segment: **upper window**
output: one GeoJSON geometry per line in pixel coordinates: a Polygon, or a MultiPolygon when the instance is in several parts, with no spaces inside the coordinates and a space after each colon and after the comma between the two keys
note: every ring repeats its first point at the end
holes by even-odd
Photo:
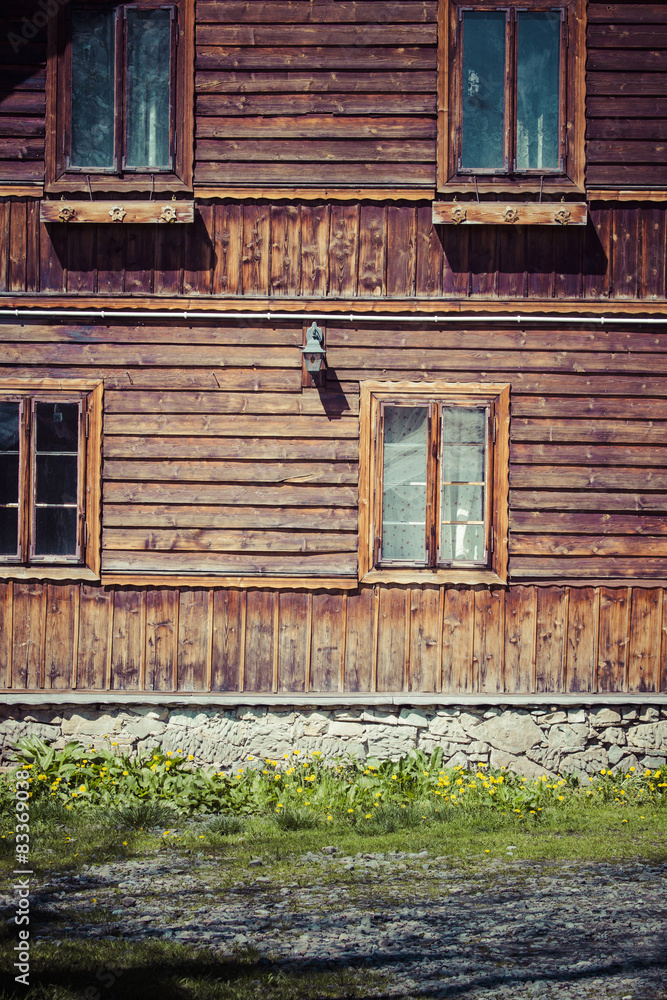
{"type": "Polygon", "coordinates": [[[89,390],[73,385],[71,392],[44,384],[32,390],[20,383],[2,382],[0,386],[0,563],[6,566],[1,575],[21,575],[20,568],[32,567],[27,575],[52,576],[56,568],[86,567],[99,576],[99,523],[101,402],[102,383],[89,390]]]}
{"type": "Polygon", "coordinates": [[[437,579],[466,582],[502,582],[506,579],[508,403],[509,387],[485,384],[407,383],[366,383],[362,383],[360,559],[360,577],[424,582],[425,573],[437,579]]]}
{"type": "Polygon", "coordinates": [[[50,68],[56,74],[56,96],[52,95],[51,108],[57,119],[54,156],[49,180],[64,190],[86,189],[91,181],[97,188],[113,189],[117,180],[138,189],[178,190],[191,184],[192,113],[190,88],[187,83],[192,71],[185,29],[192,0],[177,0],[169,5],[141,0],[132,4],[105,3],[69,4],[62,15],[57,34],[57,45],[51,53],[50,68]]]}
{"type": "Polygon", "coordinates": [[[503,4],[442,0],[448,8],[447,35],[440,42],[441,86],[446,96],[441,124],[440,186],[484,188],[543,187],[583,186],[583,59],[576,60],[586,10],[581,0],[570,0],[559,5],[539,0],[510,0],[503,4]]]}

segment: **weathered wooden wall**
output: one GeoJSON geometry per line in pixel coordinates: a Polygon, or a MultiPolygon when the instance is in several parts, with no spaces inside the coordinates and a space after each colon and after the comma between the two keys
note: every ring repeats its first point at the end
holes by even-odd
{"type": "Polygon", "coordinates": [[[667,692],[667,605],[664,589],[560,588],[515,587],[508,590],[384,586],[364,587],[352,593],[218,589],[103,589],[95,586],[12,582],[0,584],[0,688],[33,689],[294,692],[443,692],[452,693],[667,692]]]}
{"type": "MultiPolygon", "coordinates": [[[[196,185],[242,186],[431,187],[435,184],[437,8],[436,0],[268,0],[196,0],[196,185]]],[[[667,183],[664,143],[667,139],[666,4],[588,2],[587,114],[588,118],[587,183],[597,187],[640,186],[655,188],[667,183]]],[[[12,31],[17,37],[36,11],[44,22],[35,0],[3,0],[0,46],[0,179],[27,181],[44,179],[45,29],[28,28],[31,40],[14,48],[7,37],[12,31]]]]}
{"type": "Polygon", "coordinates": [[[432,227],[430,202],[424,204],[212,202],[199,204],[193,226],[46,225],[39,222],[39,201],[15,198],[0,200],[0,266],[0,292],[96,295],[114,300],[130,295],[257,297],[317,299],[518,299],[527,310],[530,300],[664,300],[667,296],[667,209],[665,204],[599,205],[591,209],[588,227],[498,226],[432,227]]]}

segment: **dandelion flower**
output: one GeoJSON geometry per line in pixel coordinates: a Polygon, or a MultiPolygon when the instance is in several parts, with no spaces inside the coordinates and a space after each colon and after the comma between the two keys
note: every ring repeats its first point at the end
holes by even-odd
{"type": "Polygon", "coordinates": [[[370,813],[365,815],[365,818],[369,819],[371,818],[371,814],[370,813]]]}
{"type": "Polygon", "coordinates": [[[187,756],[189,761],[193,761],[194,759],[194,755],[191,754],[187,756]]]}
{"type": "Polygon", "coordinates": [[[353,813],[354,811],[354,809],[352,808],[347,809],[348,813],[353,813]]]}

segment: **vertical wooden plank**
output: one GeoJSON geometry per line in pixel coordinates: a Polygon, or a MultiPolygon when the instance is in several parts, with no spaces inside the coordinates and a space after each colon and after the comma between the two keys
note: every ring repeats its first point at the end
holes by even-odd
{"type": "MultiPolygon", "coordinates": [[[[183,226],[171,224],[157,226],[156,234],[154,288],[155,294],[174,295],[180,294],[182,290],[183,266],[185,235],[183,226]]],[[[101,273],[97,281],[101,284],[101,273]]]]}
{"type": "Polygon", "coordinates": [[[308,618],[308,593],[303,591],[286,591],[279,594],[279,620],[277,650],[278,668],[277,691],[305,692],[306,678],[306,645],[308,618]]]}
{"type": "Polygon", "coordinates": [[[410,297],[414,295],[415,275],[415,252],[416,226],[415,209],[412,205],[396,206],[390,205],[387,209],[387,296],[410,297]]]}
{"type": "Polygon", "coordinates": [[[27,204],[27,216],[26,275],[26,292],[39,292],[40,234],[40,224],[39,217],[40,211],[38,199],[30,199],[27,204]]]}
{"type": "Polygon", "coordinates": [[[215,205],[214,252],[212,283],[212,295],[238,295],[241,289],[242,225],[242,205],[225,203],[215,205]]]}
{"type": "Polygon", "coordinates": [[[537,588],[537,634],[535,676],[536,692],[563,692],[563,671],[565,628],[567,609],[567,595],[563,588],[541,588],[537,588]]]}
{"type": "Polygon", "coordinates": [[[470,288],[469,242],[470,226],[440,226],[437,231],[443,246],[434,246],[435,257],[434,265],[440,262],[442,267],[442,276],[441,281],[443,297],[448,298],[468,297],[470,288]]]}
{"type": "MultiPolygon", "coordinates": [[[[425,298],[440,297],[443,292],[442,282],[444,257],[443,248],[436,230],[432,222],[432,208],[430,204],[417,207],[416,250],[416,273],[415,278],[416,296],[425,298]]],[[[444,264],[447,273],[452,275],[457,269],[457,259],[444,264]]],[[[467,289],[467,267],[465,274],[467,289]]]]}
{"type": "Polygon", "coordinates": [[[111,660],[111,688],[115,690],[138,689],[140,678],[143,642],[142,623],[142,592],[129,589],[117,589],[114,594],[113,622],[111,660]]]}
{"type": "MultiPolygon", "coordinates": [[[[530,226],[503,226],[499,228],[498,241],[498,282],[497,289],[499,297],[522,298],[526,293],[526,261],[525,242],[530,226]]],[[[543,236],[544,241],[547,242],[547,238],[543,236]]]]}
{"type": "MultiPolygon", "coordinates": [[[[351,297],[356,296],[359,211],[357,206],[337,204],[331,206],[329,257],[329,294],[338,297],[351,297]]],[[[307,294],[302,289],[302,294],[307,294]]]]}
{"type": "Polygon", "coordinates": [[[313,597],[313,617],[311,647],[311,690],[319,692],[330,692],[339,690],[341,650],[343,639],[342,631],[343,619],[343,598],[340,593],[314,592],[313,597]]]}
{"type": "Polygon", "coordinates": [[[264,295],[268,294],[270,243],[270,211],[268,205],[258,204],[244,204],[243,209],[242,283],[242,295],[264,295]]]}
{"type": "Polygon", "coordinates": [[[347,622],[345,648],[345,661],[344,690],[355,692],[371,692],[374,625],[374,592],[372,587],[361,587],[356,591],[350,592],[347,597],[347,622]]]}
{"type": "Polygon", "coordinates": [[[667,693],[667,596],[663,587],[662,594],[662,608],[660,658],[660,681],[658,690],[662,693],[667,693]]]}
{"type": "Polygon", "coordinates": [[[641,298],[654,299],[664,297],[666,284],[666,255],[667,221],[664,207],[654,206],[644,206],[641,211],[641,269],[638,287],[641,298]]]}
{"type": "MultiPolygon", "coordinates": [[[[66,265],[66,237],[63,231],[65,226],[54,224],[47,225],[42,223],[40,231],[40,291],[63,292],[66,286],[64,269],[66,265]]],[[[0,231],[4,231],[2,212],[3,205],[0,205],[0,231]]],[[[4,290],[2,282],[1,253],[0,256],[0,290],[4,290]]]]}
{"type": "Polygon", "coordinates": [[[554,293],[554,236],[551,232],[551,228],[539,226],[526,226],[524,240],[525,265],[526,269],[526,294],[528,298],[551,298],[554,293]]]}
{"type": "Polygon", "coordinates": [[[532,689],[533,645],[534,631],[534,588],[524,587],[511,587],[505,595],[505,653],[504,690],[509,693],[529,693],[532,689]]]}
{"type": "Polygon", "coordinates": [[[409,611],[410,615],[410,646],[408,683],[406,689],[415,692],[436,692],[439,688],[439,668],[440,628],[440,587],[425,586],[420,588],[415,587],[410,589],[409,611]]]}
{"type": "Polygon", "coordinates": [[[16,581],[13,585],[13,653],[12,684],[13,688],[33,690],[39,688],[44,637],[42,611],[43,585],[36,583],[25,583],[16,581]]]}
{"type": "Polygon", "coordinates": [[[8,272],[9,250],[9,235],[10,231],[11,203],[3,199],[0,203],[0,232],[5,234],[5,238],[0,240],[0,291],[4,292],[8,290],[8,272]]]}
{"type": "Polygon", "coordinates": [[[26,201],[16,199],[9,203],[10,215],[10,226],[2,235],[2,240],[9,239],[8,284],[8,291],[26,292],[27,264],[27,208],[26,201]]]}
{"type": "Polygon", "coordinates": [[[660,590],[634,587],[632,591],[629,642],[628,669],[628,691],[633,692],[652,692],[656,690],[658,680],[660,637],[660,590]]]}
{"type": "Polygon", "coordinates": [[[637,206],[623,208],[613,208],[614,234],[612,269],[612,297],[617,298],[636,298],[638,294],[638,274],[640,263],[639,232],[639,226],[638,222],[639,210],[637,206]]]}
{"type": "Polygon", "coordinates": [[[583,251],[581,234],[578,227],[567,226],[553,229],[554,252],[554,292],[556,297],[580,298],[582,289],[583,251]]]}
{"type": "Polygon", "coordinates": [[[175,666],[175,650],[176,608],[179,597],[177,589],[149,589],[146,594],[146,689],[151,690],[172,691],[175,666]]]}
{"type": "Polygon", "coordinates": [[[83,224],[67,228],[67,291],[71,293],[90,294],[94,293],[96,289],[96,227],[83,224]]]}
{"type": "Polygon", "coordinates": [[[77,584],[67,584],[63,585],[47,584],[47,609],[45,643],[45,688],[61,689],[73,687],[75,593],[77,584]]]}
{"type": "Polygon", "coordinates": [[[257,590],[248,590],[247,595],[245,636],[245,691],[264,693],[270,693],[272,689],[273,655],[273,630],[274,602],[277,598],[276,592],[257,590]]]}
{"type": "Polygon", "coordinates": [[[276,593],[273,605],[272,643],[272,691],[277,694],[278,688],[278,656],[279,648],[278,644],[279,632],[279,612],[280,608],[279,601],[279,593],[276,593]]]}
{"type": "Polygon", "coordinates": [[[104,689],[107,655],[109,624],[111,609],[110,593],[97,585],[81,584],[79,603],[79,632],[77,658],[77,690],[104,689]]]}
{"type": "Polygon", "coordinates": [[[503,662],[503,616],[504,604],[501,590],[493,590],[484,588],[474,591],[475,610],[474,623],[474,641],[473,664],[478,676],[478,691],[483,692],[501,692],[503,688],[502,666],[503,662]]]}
{"type": "Polygon", "coordinates": [[[301,295],[307,297],[323,296],[327,295],[329,227],[329,207],[324,205],[303,205],[301,209],[301,295]]]}
{"type": "Polygon", "coordinates": [[[386,258],[387,218],[385,206],[370,204],[360,206],[358,291],[359,297],[377,297],[386,295],[386,280],[385,276],[386,258]]]}
{"type": "MultiPolygon", "coordinates": [[[[125,286],[125,268],[127,241],[125,228],[120,225],[101,225],[96,227],[96,249],[97,291],[101,294],[122,294],[125,286]]],[[[174,230],[172,226],[158,227],[158,233],[163,234],[167,231],[174,230]]]]}
{"type": "Polygon", "coordinates": [[[213,266],[214,224],[213,206],[209,203],[201,203],[195,215],[194,225],[186,226],[184,260],[183,283],[183,294],[188,295],[209,295],[211,291],[211,283],[213,266]]]}
{"type": "Polygon", "coordinates": [[[584,297],[596,299],[607,298],[610,293],[610,285],[612,258],[612,209],[607,206],[600,208],[591,208],[584,238],[582,288],[584,297]]]}
{"type": "Polygon", "coordinates": [[[594,588],[571,588],[569,599],[567,642],[564,690],[571,693],[595,691],[595,654],[596,614],[596,597],[594,588]]]}
{"type": "Polygon", "coordinates": [[[147,294],[153,292],[153,280],[155,257],[155,226],[139,225],[131,225],[126,228],[126,256],[125,289],[126,293],[147,294]]]}
{"type": "Polygon", "coordinates": [[[299,207],[294,205],[280,205],[271,207],[271,255],[270,294],[280,296],[298,295],[300,283],[300,218],[299,207]]]}
{"type": "Polygon", "coordinates": [[[401,586],[379,586],[379,602],[377,660],[377,691],[402,691],[404,680],[404,666],[406,655],[405,630],[406,604],[406,589],[401,586]]]}
{"type": "Polygon", "coordinates": [[[448,588],[445,593],[442,641],[443,645],[442,660],[442,690],[447,693],[472,692],[476,690],[476,679],[473,675],[472,652],[474,629],[474,591],[469,589],[448,588]]]}
{"type": "Polygon", "coordinates": [[[625,688],[626,664],[628,649],[627,623],[628,619],[628,592],[626,588],[600,588],[599,628],[597,670],[597,690],[601,692],[622,692],[625,688]]]}
{"type": "Polygon", "coordinates": [[[497,297],[497,268],[498,264],[497,251],[498,227],[494,226],[483,225],[470,227],[469,244],[470,292],[471,296],[489,297],[493,298],[497,297]]]}
{"type": "Polygon", "coordinates": [[[12,687],[12,658],[13,636],[13,582],[0,583],[0,689],[7,689],[12,687]]]}
{"type": "Polygon", "coordinates": [[[206,671],[207,653],[209,638],[208,591],[203,589],[193,589],[187,588],[180,591],[179,611],[177,691],[185,691],[206,690],[206,671]]]}
{"type": "Polygon", "coordinates": [[[215,589],[214,594],[211,688],[217,691],[240,691],[241,643],[241,617],[242,593],[238,590],[225,590],[215,589]]]}

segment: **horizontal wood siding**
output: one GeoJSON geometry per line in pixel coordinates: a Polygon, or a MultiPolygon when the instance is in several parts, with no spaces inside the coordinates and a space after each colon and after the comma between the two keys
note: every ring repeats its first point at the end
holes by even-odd
{"type": "MultiPolygon", "coordinates": [[[[46,25],[47,16],[36,0],[3,0],[0,21],[0,180],[26,183],[43,181],[44,176],[46,89],[46,25]]],[[[3,226],[3,240],[7,229],[3,226]]]]}
{"type": "Polygon", "coordinates": [[[489,693],[593,693],[666,691],[667,678],[661,672],[667,603],[663,589],[557,588],[514,587],[506,593],[479,588],[389,587],[361,588],[358,593],[205,589],[103,589],[82,585],[0,583],[0,638],[4,651],[0,687],[13,690],[39,689],[249,692],[401,692],[489,693]]]}
{"type": "Polygon", "coordinates": [[[667,45],[667,6],[663,3],[616,3],[590,2],[588,6],[587,68],[587,118],[586,181],[592,187],[633,187],[658,188],[667,185],[667,64],[665,52],[667,45]]]}
{"type": "Polygon", "coordinates": [[[28,200],[0,199],[0,225],[7,236],[0,246],[0,292],[99,295],[100,300],[134,295],[256,297],[338,299],[515,299],[527,310],[531,299],[620,300],[664,300],[667,296],[666,205],[592,206],[588,227],[433,227],[430,204],[371,205],[360,203],[201,203],[193,226],[60,225],[40,223],[38,202],[28,200]]]}

